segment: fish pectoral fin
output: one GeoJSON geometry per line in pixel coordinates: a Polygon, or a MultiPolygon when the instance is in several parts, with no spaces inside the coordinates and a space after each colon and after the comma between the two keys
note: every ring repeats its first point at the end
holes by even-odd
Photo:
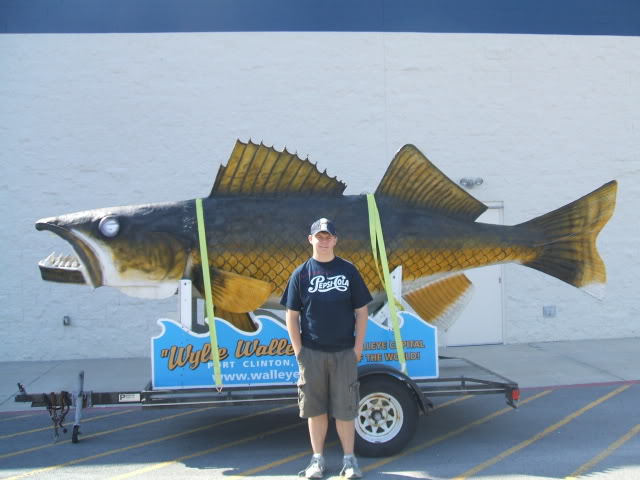
{"type": "Polygon", "coordinates": [[[473,290],[473,285],[466,275],[458,274],[438,280],[423,287],[403,295],[403,297],[421,318],[440,329],[448,330],[453,324],[469,301],[473,290]]]}
{"type": "Polygon", "coordinates": [[[428,210],[452,217],[468,220],[476,220],[488,207],[476,199],[451,180],[434,165],[429,160],[419,149],[412,145],[405,145],[396,154],[388,168],[375,193],[377,198],[390,198],[404,204],[409,207],[428,210]]]}
{"type": "Polygon", "coordinates": [[[303,160],[297,154],[288,152],[286,148],[281,152],[274,148],[252,142],[244,143],[238,140],[226,165],[220,166],[210,197],[233,196],[238,196],[242,195],[271,197],[289,195],[318,196],[341,196],[346,187],[344,183],[318,170],[316,166],[307,159],[303,160]]]}
{"type": "Polygon", "coordinates": [[[237,313],[228,311],[218,307],[214,307],[214,313],[215,317],[223,319],[234,325],[238,329],[243,331],[252,332],[256,331],[257,327],[249,313],[237,313]]]}
{"type": "Polygon", "coordinates": [[[212,293],[215,309],[221,309],[229,312],[238,313],[247,313],[255,310],[265,303],[272,291],[272,284],[249,277],[213,268],[210,268],[212,293]]]}

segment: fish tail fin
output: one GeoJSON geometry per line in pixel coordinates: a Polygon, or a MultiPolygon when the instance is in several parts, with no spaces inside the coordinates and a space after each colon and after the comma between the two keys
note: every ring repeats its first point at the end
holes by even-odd
{"type": "Polygon", "coordinates": [[[535,259],[523,264],[527,266],[543,272],[581,289],[598,299],[602,299],[605,293],[606,273],[605,266],[597,250],[596,243],[597,236],[613,214],[616,202],[617,182],[611,181],[587,195],[556,210],[519,225],[542,231],[545,239],[538,247],[542,247],[542,251],[535,259]]]}

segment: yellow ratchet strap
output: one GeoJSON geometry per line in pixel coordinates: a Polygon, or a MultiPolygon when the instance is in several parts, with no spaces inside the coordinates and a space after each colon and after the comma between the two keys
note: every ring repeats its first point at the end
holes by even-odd
{"type": "Polygon", "coordinates": [[[378,266],[378,255],[382,264],[383,278],[383,284],[387,297],[387,302],[392,322],[397,353],[402,372],[407,374],[407,369],[402,340],[400,332],[397,308],[398,303],[395,298],[392,291],[390,276],[379,213],[377,207],[374,194],[367,194],[368,211],[369,215],[370,235],[372,246],[373,257],[379,274],[380,270],[378,266]]]}
{"type": "Polygon", "coordinates": [[[214,371],[214,381],[217,388],[222,389],[221,373],[221,369],[215,322],[214,309],[212,295],[207,246],[204,218],[202,203],[202,198],[195,199],[198,229],[200,252],[203,276],[206,308],[206,316],[209,327],[211,347],[211,356],[213,361],[214,371]]]}

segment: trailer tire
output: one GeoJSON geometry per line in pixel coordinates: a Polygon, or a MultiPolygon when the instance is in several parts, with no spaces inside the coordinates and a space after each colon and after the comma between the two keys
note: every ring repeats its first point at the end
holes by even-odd
{"type": "Polygon", "coordinates": [[[360,382],[360,401],[358,411],[358,415],[355,420],[356,435],[355,440],[355,449],[360,456],[370,457],[390,456],[401,451],[414,435],[417,427],[419,412],[415,397],[408,387],[400,381],[387,377],[376,375],[363,378],[360,382]]]}

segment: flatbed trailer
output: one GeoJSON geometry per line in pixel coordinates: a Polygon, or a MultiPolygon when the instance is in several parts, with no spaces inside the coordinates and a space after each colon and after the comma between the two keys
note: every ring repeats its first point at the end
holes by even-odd
{"type": "MultiPolygon", "coordinates": [[[[517,383],[471,361],[462,358],[439,356],[440,376],[432,379],[413,379],[389,365],[369,364],[359,367],[360,397],[359,412],[356,421],[356,450],[360,455],[373,457],[393,455],[401,450],[415,434],[420,413],[427,414],[433,407],[431,398],[444,396],[483,395],[504,395],[507,404],[515,409],[521,393],[517,383]]],[[[77,392],[69,392],[29,394],[20,383],[19,392],[15,398],[16,402],[30,402],[32,407],[47,407],[54,425],[54,441],[58,439],[60,429],[67,431],[63,424],[70,407],[75,407],[75,416],[71,442],[78,443],[81,430],[82,409],[102,405],[127,405],[138,404],[143,408],[163,408],[213,406],[220,407],[229,406],[297,403],[298,394],[296,385],[224,387],[220,390],[213,388],[169,389],[153,389],[150,382],[142,391],[100,392],[84,391],[84,372],[79,372],[77,392]]]]}

